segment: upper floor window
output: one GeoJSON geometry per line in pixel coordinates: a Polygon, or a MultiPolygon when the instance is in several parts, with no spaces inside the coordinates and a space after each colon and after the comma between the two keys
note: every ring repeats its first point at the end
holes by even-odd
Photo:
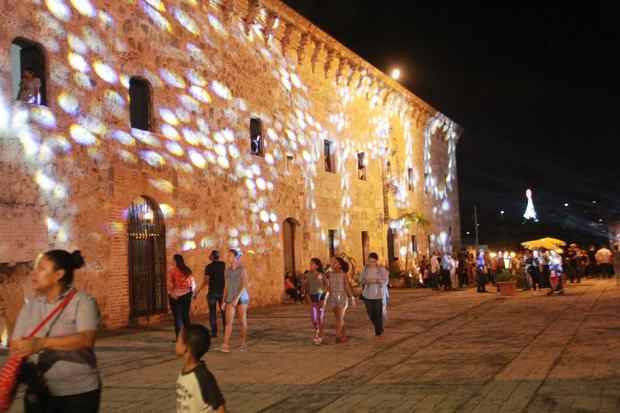
{"type": "Polygon", "coordinates": [[[335,150],[335,143],[332,141],[324,140],[324,148],[325,172],[336,173],[335,150]]]}
{"type": "Polygon", "coordinates": [[[413,192],[415,188],[415,184],[414,169],[412,168],[408,168],[408,173],[407,177],[408,181],[408,190],[413,192]]]}
{"type": "Polygon", "coordinates": [[[329,250],[330,257],[334,257],[336,254],[337,249],[338,245],[337,234],[337,230],[328,230],[328,234],[329,250]]]}
{"type": "Polygon", "coordinates": [[[365,153],[362,152],[357,154],[357,162],[358,178],[361,180],[367,180],[367,173],[366,164],[365,153]]]}
{"type": "Polygon", "coordinates": [[[131,128],[148,131],[151,130],[151,109],[152,105],[150,84],[144,79],[136,77],[132,77],[130,80],[129,92],[130,100],[130,118],[131,128]]]}
{"type": "Polygon", "coordinates": [[[262,122],[261,119],[255,118],[250,119],[250,125],[251,151],[252,155],[260,156],[264,156],[264,143],[262,122]]]}
{"type": "Polygon", "coordinates": [[[285,157],[285,172],[288,174],[292,173],[295,159],[293,154],[291,153],[287,153],[285,157]]]}
{"type": "Polygon", "coordinates": [[[362,259],[363,265],[366,265],[366,261],[369,253],[369,236],[367,231],[363,231],[361,232],[362,244],[362,259]]]}
{"type": "Polygon", "coordinates": [[[47,105],[46,74],[45,55],[43,46],[32,41],[22,38],[16,38],[11,45],[11,79],[15,93],[16,100],[30,104],[43,105],[47,105]]]}

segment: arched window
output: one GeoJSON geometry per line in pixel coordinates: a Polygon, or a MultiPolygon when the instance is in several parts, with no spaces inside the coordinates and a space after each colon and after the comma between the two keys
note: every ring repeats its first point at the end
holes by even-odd
{"type": "Polygon", "coordinates": [[[45,50],[41,44],[22,38],[16,38],[11,45],[11,78],[16,99],[25,103],[39,105],[47,105],[45,50]]]}
{"type": "Polygon", "coordinates": [[[131,128],[148,131],[151,130],[151,106],[152,108],[151,88],[149,82],[143,78],[133,77],[130,80],[129,94],[130,98],[130,116],[131,128]]]}
{"type": "Polygon", "coordinates": [[[133,318],[163,313],[167,311],[165,224],[163,215],[159,206],[153,199],[142,196],[135,199],[128,210],[127,216],[130,306],[130,313],[133,318]]]}

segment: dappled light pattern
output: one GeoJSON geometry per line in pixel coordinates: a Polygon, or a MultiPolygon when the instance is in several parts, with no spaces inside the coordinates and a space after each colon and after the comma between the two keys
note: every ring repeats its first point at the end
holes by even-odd
{"type": "MultiPolygon", "coordinates": [[[[439,113],[429,120],[422,134],[411,119],[414,110],[402,96],[380,90],[364,72],[357,86],[338,79],[332,81],[339,100],[334,101],[327,118],[314,104],[297,62],[286,58],[272,34],[265,40],[266,13],[262,9],[247,32],[241,23],[226,24],[217,2],[186,1],[182,4],[161,0],[126,0],[124,7],[143,17],[142,23],[156,38],[158,56],[133,68],[124,61],[133,46],[122,34],[120,26],[95,0],[31,0],[33,12],[47,26],[45,45],[50,56],[49,67],[53,106],[22,108],[0,101],[0,136],[12,136],[22,143],[23,155],[42,196],[52,204],[67,206],[66,211],[51,207],[54,215],[47,218],[50,241],[64,243],[72,240],[73,192],[54,166],[59,156],[76,168],[110,169],[114,161],[130,167],[151,168],[152,173],[174,169],[177,180],[152,177],[148,182],[153,190],[163,194],[201,190],[198,185],[212,179],[232,184],[232,191],[225,195],[237,198],[240,207],[235,226],[225,227],[205,222],[192,214],[193,202],[180,196],[176,205],[160,204],[161,211],[168,221],[166,243],[186,251],[225,245],[263,254],[280,245],[283,209],[274,196],[283,185],[291,185],[285,169],[294,169],[303,187],[303,204],[309,213],[309,224],[326,246],[329,226],[322,222],[318,210],[324,139],[336,144],[336,176],[339,181],[330,206],[338,216],[339,242],[346,241],[354,219],[353,195],[357,154],[364,151],[367,164],[383,164],[390,156],[390,126],[397,123],[405,138],[401,165],[391,179],[396,189],[395,200],[398,209],[420,208],[408,186],[408,168],[415,169],[415,183],[422,181],[414,157],[415,145],[424,145],[424,185],[435,205],[435,215],[448,214],[453,207],[448,198],[456,178],[456,125],[439,113]],[[286,96],[290,107],[276,106],[268,109],[266,97],[237,96],[238,91],[220,75],[242,54],[252,56],[265,71],[259,74],[272,93],[286,96]],[[129,128],[129,79],[136,75],[148,81],[155,97],[151,132],[129,128]],[[449,166],[446,177],[439,177],[431,165],[431,142],[439,133],[448,143],[449,166]],[[248,145],[249,121],[253,116],[263,120],[265,153],[261,158],[251,155],[248,145]],[[364,136],[354,136],[351,115],[361,105],[373,109],[364,136]],[[182,53],[167,45],[173,37],[182,53]],[[201,44],[217,49],[221,54],[201,49],[201,44]],[[77,154],[90,158],[90,162],[71,158],[77,154]],[[84,98],[92,93],[100,97],[95,101],[84,98]],[[415,138],[423,135],[424,143],[415,138]],[[72,24],[77,19],[84,24],[72,24]]],[[[450,242],[447,228],[441,228],[432,238],[445,246],[450,242]]],[[[124,229],[124,222],[112,222],[108,230],[111,235],[124,229]]],[[[278,18],[271,22],[275,30],[280,23],[278,18]]],[[[5,84],[0,95],[9,96],[5,84]]],[[[397,222],[392,228],[403,229],[397,222]]]]}

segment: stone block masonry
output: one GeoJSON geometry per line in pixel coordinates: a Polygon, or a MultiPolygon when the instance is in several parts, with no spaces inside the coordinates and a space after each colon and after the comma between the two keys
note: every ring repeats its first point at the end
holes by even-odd
{"type": "MultiPolygon", "coordinates": [[[[458,246],[460,230],[456,170],[456,146],[461,130],[456,124],[363,60],[279,1],[103,0],[6,1],[0,11],[0,185],[9,189],[0,194],[0,263],[32,265],[38,251],[48,248],[81,249],[88,263],[77,275],[77,285],[96,297],[108,329],[127,325],[137,313],[151,317],[166,309],[157,300],[163,272],[158,269],[176,253],[182,253],[200,281],[210,249],[240,248],[251,279],[252,306],[276,303],[282,300],[284,271],[303,271],[313,255],[327,260],[330,249],[345,253],[362,266],[362,232],[368,232],[369,251],[376,251],[387,261],[387,228],[395,232],[393,249],[402,263],[413,262],[412,236],[416,236],[418,253],[458,246]],[[32,64],[44,83],[46,105],[18,105],[12,101],[17,92],[20,69],[32,64]],[[130,235],[131,205],[150,205],[136,216],[146,235],[130,235]],[[428,226],[414,226],[401,217],[415,211],[431,222],[428,226]],[[365,180],[359,179],[358,153],[364,153],[365,180]],[[260,120],[259,134],[250,131],[251,118],[260,120]],[[331,158],[334,172],[326,172],[326,158],[331,158]]],[[[24,285],[24,271],[10,271],[11,285],[24,285]]],[[[206,312],[204,299],[195,301],[194,313],[206,312]]]]}

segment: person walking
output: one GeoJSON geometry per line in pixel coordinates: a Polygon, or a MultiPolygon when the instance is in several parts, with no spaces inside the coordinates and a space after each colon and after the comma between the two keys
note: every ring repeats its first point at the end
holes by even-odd
{"type": "Polygon", "coordinates": [[[31,274],[35,297],[26,301],[17,318],[10,346],[12,355],[27,358],[22,366],[21,377],[27,388],[24,397],[24,409],[26,413],[52,412],[75,413],[95,413],[99,411],[101,391],[101,381],[94,349],[97,329],[100,321],[100,313],[95,299],[89,295],[74,288],[74,272],[84,266],[85,262],[80,251],[69,252],[62,250],[50,250],[43,254],[36,260],[35,267],[31,274]],[[25,339],[50,313],[56,309],[60,310],[33,338],[25,339]]]}
{"type": "Polygon", "coordinates": [[[588,277],[592,278],[597,277],[599,272],[597,267],[596,260],[595,255],[596,257],[596,248],[594,245],[590,245],[587,252],[588,260],[588,265],[587,272],[588,277]]]}
{"type": "Polygon", "coordinates": [[[531,285],[534,291],[538,289],[542,289],[542,285],[541,285],[539,265],[538,259],[532,251],[528,251],[526,261],[525,259],[526,270],[531,279],[531,285]]]}
{"type": "Polygon", "coordinates": [[[241,342],[240,351],[247,351],[247,331],[248,327],[247,320],[247,310],[250,299],[249,292],[249,276],[241,263],[241,252],[232,248],[228,254],[228,267],[226,271],[224,302],[226,326],[225,326],[224,341],[220,350],[225,353],[230,353],[230,342],[235,316],[239,317],[240,327],[240,334],[241,342]]]}
{"type": "Polygon", "coordinates": [[[441,282],[445,292],[452,289],[451,277],[452,261],[450,254],[445,251],[441,259],[441,282]]]}
{"type": "Polygon", "coordinates": [[[336,320],[336,343],[345,343],[347,340],[345,333],[345,315],[350,301],[355,306],[355,300],[348,276],[349,266],[345,260],[339,257],[332,257],[331,262],[331,270],[328,275],[328,289],[327,306],[332,309],[336,320]]]}
{"type": "Polygon", "coordinates": [[[197,297],[204,287],[208,285],[207,301],[209,310],[209,318],[211,329],[211,336],[215,338],[218,334],[217,317],[217,312],[219,308],[222,320],[222,331],[225,327],[225,313],[222,309],[225,283],[225,272],[226,266],[224,262],[220,260],[220,256],[219,251],[213,250],[209,256],[210,262],[205,268],[204,273],[205,277],[202,284],[195,295],[197,297]]]}
{"type": "Polygon", "coordinates": [[[457,273],[458,270],[459,272],[459,262],[455,253],[454,255],[449,256],[451,265],[450,266],[450,272],[451,288],[454,290],[460,289],[461,287],[457,273]]]}
{"type": "Polygon", "coordinates": [[[476,261],[476,266],[477,288],[477,292],[482,293],[486,292],[486,277],[487,269],[485,261],[484,252],[481,250],[478,257],[476,261]]]}
{"type": "Polygon", "coordinates": [[[476,264],[475,255],[476,254],[472,253],[467,255],[467,282],[468,286],[472,286],[476,284],[476,264]]]}
{"type": "Polygon", "coordinates": [[[489,264],[487,267],[488,273],[487,271],[488,279],[493,285],[496,285],[496,277],[498,270],[499,265],[498,261],[502,259],[500,258],[495,254],[491,254],[490,257],[489,264]]]}
{"type": "Polygon", "coordinates": [[[539,256],[541,271],[541,283],[544,288],[551,288],[550,277],[550,253],[547,251],[543,251],[539,256]]]}
{"type": "Polygon", "coordinates": [[[389,274],[386,268],[378,265],[378,254],[371,252],[368,256],[366,265],[361,273],[360,280],[363,288],[362,297],[364,301],[368,316],[374,327],[376,337],[382,336],[384,331],[383,303],[386,298],[386,291],[389,280],[389,274]]]}
{"type": "Polygon", "coordinates": [[[439,254],[436,252],[434,252],[430,260],[430,271],[431,287],[436,290],[439,289],[439,279],[441,270],[440,263],[439,254]]]}
{"type": "Polygon", "coordinates": [[[575,283],[579,277],[578,264],[579,259],[578,252],[576,244],[571,244],[566,254],[565,259],[565,270],[569,280],[571,284],[575,283]]]}
{"type": "Polygon", "coordinates": [[[325,300],[327,289],[327,283],[322,263],[319,258],[312,258],[310,261],[310,269],[306,276],[304,287],[305,295],[310,298],[311,304],[311,318],[314,329],[314,335],[313,340],[314,344],[318,345],[322,344],[324,332],[325,314],[325,300]]]}
{"type": "Polygon", "coordinates": [[[182,328],[190,324],[190,312],[193,294],[196,289],[196,284],[190,268],[185,264],[183,256],[179,254],[173,255],[174,264],[169,270],[167,276],[167,287],[169,298],[170,307],[173,314],[175,327],[175,343],[182,328]]]}
{"type": "Polygon", "coordinates": [[[562,279],[563,268],[562,267],[562,257],[555,251],[551,251],[549,255],[549,261],[550,283],[550,290],[547,295],[552,295],[556,292],[561,295],[564,294],[562,279]]]}
{"type": "Polygon", "coordinates": [[[613,261],[613,253],[606,246],[602,246],[595,254],[595,258],[599,274],[604,278],[612,278],[614,274],[613,261]]]}

